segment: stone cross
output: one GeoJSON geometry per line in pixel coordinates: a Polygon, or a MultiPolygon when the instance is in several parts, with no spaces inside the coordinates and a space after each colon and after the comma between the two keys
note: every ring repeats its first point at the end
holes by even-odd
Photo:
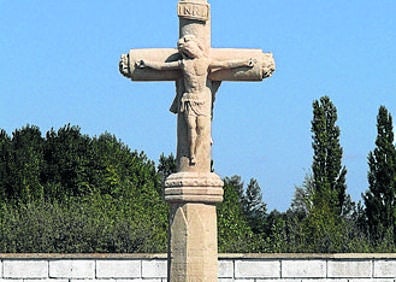
{"type": "Polygon", "coordinates": [[[210,7],[206,0],[179,0],[177,9],[180,23],[177,48],[157,49],[133,49],[121,56],[119,67],[122,74],[134,81],[176,81],[176,95],[169,110],[177,115],[177,172],[168,177],[165,184],[165,199],[171,206],[168,270],[168,281],[217,281],[217,224],[215,204],[222,201],[223,191],[223,183],[217,175],[211,172],[211,150],[212,144],[211,129],[213,106],[215,95],[222,81],[259,81],[272,75],[275,65],[272,54],[263,52],[259,49],[216,49],[211,47],[210,7]]]}

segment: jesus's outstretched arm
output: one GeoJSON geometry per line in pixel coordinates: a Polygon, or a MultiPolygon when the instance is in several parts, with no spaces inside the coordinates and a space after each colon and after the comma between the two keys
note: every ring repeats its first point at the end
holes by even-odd
{"type": "Polygon", "coordinates": [[[166,62],[161,62],[149,61],[141,59],[142,60],[139,60],[135,63],[137,67],[142,69],[147,68],[149,68],[157,70],[172,70],[179,69],[180,67],[180,61],[166,62]]]}
{"type": "Polygon", "coordinates": [[[252,58],[251,58],[247,60],[237,60],[239,59],[231,60],[212,60],[209,66],[210,69],[230,69],[242,67],[247,67],[251,68],[255,66],[256,60],[252,58]]]}

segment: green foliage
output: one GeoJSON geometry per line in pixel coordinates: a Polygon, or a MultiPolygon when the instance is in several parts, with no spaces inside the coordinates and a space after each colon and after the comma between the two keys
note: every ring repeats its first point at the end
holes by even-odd
{"type": "Polygon", "coordinates": [[[239,176],[233,176],[230,178],[224,178],[224,201],[218,205],[217,211],[218,215],[218,229],[219,251],[222,252],[242,252],[247,250],[252,242],[248,240],[254,236],[244,215],[242,206],[243,184],[239,176]]]}
{"type": "Polygon", "coordinates": [[[157,213],[164,212],[164,207],[157,206],[155,212],[143,211],[136,201],[116,199],[108,196],[92,195],[81,198],[71,198],[66,202],[61,203],[57,201],[52,202],[42,201],[35,201],[28,203],[20,203],[14,206],[8,205],[2,205],[0,213],[0,252],[13,252],[22,253],[38,252],[45,253],[49,252],[72,253],[112,252],[119,253],[148,252],[164,252],[166,248],[166,220],[157,213]]]}
{"type": "Polygon", "coordinates": [[[268,216],[267,221],[267,232],[268,236],[266,239],[267,245],[266,247],[268,252],[275,253],[286,252],[289,243],[287,231],[287,224],[285,214],[281,213],[274,209],[268,216]]]}
{"type": "Polygon", "coordinates": [[[27,126],[14,132],[12,139],[2,130],[0,134],[0,196],[0,252],[158,252],[162,252],[166,250],[168,208],[162,199],[160,177],[153,162],[149,160],[144,153],[133,152],[124,144],[111,135],[106,133],[94,138],[81,134],[79,127],[67,125],[56,132],[52,128],[43,139],[39,128],[32,126],[27,126]]]}
{"type": "Polygon", "coordinates": [[[336,124],[337,118],[337,111],[329,97],[325,96],[313,102],[312,137],[313,141],[312,145],[314,152],[312,168],[314,189],[318,192],[317,197],[313,201],[327,201],[336,214],[342,214],[346,197],[346,183],[345,185],[346,168],[342,166],[342,157],[343,151],[339,142],[340,130],[336,124]],[[330,197],[326,199],[320,199],[320,197],[330,197]],[[333,193],[327,190],[335,191],[333,193]]]}
{"type": "Polygon", "coordinates": [[[261,189],[256,179],[252,178],[249,183],[247,187],[246,191],[242,199],[243,209],[244,214],[254,234],[261,234],[264,232],[265,228],[267,215],[267,211],[266,204],[263,202],[261,189]]]}
{"type": "Polygon", "coordinates": [[[177,164],[176,159],[172,153],[168,156],[166,156],[162,153],[160,156],[159,163],[157,169],[159,174],[161,178],[161,182],[164,183],[165,179],[170,175],[177,172],[177,164]]]}
{"type": "MultiPolygon", "coordinates": [[[[167,176],[176,171],[176,158],[172,155],[160,155],[158,167],[142,152],[132,151],[112,134],[105,133],[93,138],[83,134],[79,127],[68,124],[56,131],[52,128],[43,138],[38,127],[28,125],[15,131],[9,136],[4,130],[0,130],[0,252],[53,252],[70,253],[113,252],[117,253],[144,252],[166,252],[169,207],[163,201],[163,183],[167,176]]],[[[395,252],[396,216],[396,154],[391,116],[383,106],[378,113],[376,148],[368,155],[369,171],[369,189],[363,196],[365,207],[360,203],[354,205],[346,191],[346,169],[341,163],[343,151],[339,143],[340,130],[336,125],[337,111],[327,96],[313,103],[312,135],[314,154],[311,174],[306,176],[301,186],[297,187],[290,209],[285,212],[272,211],[268,214],[259,183],[253,178],[245,188],[239,176],[225,177],[224,201],[217,205],[219,245],[219,252],[306,252],[323,253],[346,252],[395,252]]]]}
{"type": "Polygon", "coordinates": [[[311,124],[312,138],[313,139],[312,146],[314,151],[312,167],[312,175],[306,177],[302,187],[296,188],[296,192],[291,211],[300,221],[299,228],[300,233],[295,237],[304,247],[303,251],[326,252],[336,252],[345,251],[343,244],[345,239],[341,231],[344,222],[345,208],[347,201],[345,178],[346,174],[346,168],[342,166],[342,157],[343,151],[339,142],[340,130],[336,124],[337,118],[337,111],[329,97],[325,96],[313,102],[313,119],[311,124]]]}
{"type": "Polygon", "coordinates": [[[9,180],[5,184],[6,197],[16,200],[27,202],[31,200],[42,198],[44,193],[40,179],[43,163],[43,141],[40,130],[37,127],[28,125],[19,130],[14,130],[10,145],[8,148],[9,152],[4,152],[9,159],[2,165],[6,167],[8,174],[5,179],[9,180]]]}
{"type": "MultiPolygon", "coordinates": [[[[339,252],[342,250],[337,249],[342,241],[342,234],[340,234],[340,228],[339,224],[340,220],[328,202],[324,201],[319,201],[321,202],[317,202],[309,212],[308,216],[304,219],[303,226],[303,233],[305,237],[310,239],[305,241],[307,244],[307,250],[315,250],[321,253],[335,252],[339,252]]],[[[335,195],[329,195],[328,197],[330,198],[335,195]]]]}
{"type": "Polygon", "coordinates": [[[89,173],[93,159],[93,155],[92,140],[86,135],[82,135],[79,127],[68,124],[56,132],[52,128],[46,135],[46,141],[44,147],[44,152],[45,168],[43,172],[43,180],[46,184],[46,188],[51,188],[62,187],[62,191],[53,191],[46,189],[45,193],[47,197],[56,197],[81,196],[93,193],[93,188],[89,182],[89,173]]]}
{"type": "Polygon", "coordinates": [[[391,115],[384,106],[380,106],[377,118],[377,135],[375,143],[376,147],[368,156],[369,171],[368,174],[369,189],[363,196],[366,208],[365,213],[367,220],[368,231],[373,241],[378,244],[382,244],[385,238],[393,238],[392,241],[396,242],[396,161],[396,149],[394,143],[394,137],[392,119],[391,115]]]}
{"type": "Polygon", "coordinates": [[[10,168],[8,164],[11,162],[11,139],[4,130],[0,130],[0,203],[5,200],[6,196],[10,193],[11,189],[12,180],[9,171],[10,168]]]}
{"type": "MultiPolygon", "coordinates": [[[[307,175],[301,187],[296,187],[296,192],[291,207],[284,216],[285,224],[285,228],[284,232],[286,235],[284,240],[287,241],[287,247],[281,251],[286,252],[332,253],[349,252],[369,252],[373,250],[367,237],[359,228],[358,225],[361,220],[362,212],[361,208],[351,205],[352,212],[344,215],[338,215],[331,206],[331,202],[325,201],[335,195],[322,195],[318,197],[313,185],[313,179],[312,175],[307,175]]],[[[335,191],[328,189],[326,193],[335,193],[335,191]]]]}
{"type": "Polygon", "coordinates": [[[295,187],[295,191],[293,199],[291,204],[290,211],[296,214],[299,214],[301,218],[302,217],[306,217],[311,209],[313,208],[314,201],[313,196],[314,198],[314,180],[312,174],[307,174],[304,179],[303,183],[301,187],[295,187]]]}

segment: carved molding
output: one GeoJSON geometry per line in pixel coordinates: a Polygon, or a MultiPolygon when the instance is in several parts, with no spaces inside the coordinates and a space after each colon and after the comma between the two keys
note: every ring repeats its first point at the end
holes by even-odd
{"type": "Polygon", "coordinates": [[[187,187],[194,188],[194,187],[201,188],[211,187],[212,188],[222,188],[224,185],[224,183],[219,176],[213,173],[206,173],[184,172],[180,172],[171,175],[166,179],[165,184],[165,188],[187,187]]]}
{"type": "Polygon", "coordinates": [[[212,203],[222,202],[224,193],[223,189],[224,183],[220,178],[220,177],[213,173],[202,173],[180,172],[179,173],[173,174],[168,177],[165,182],[165,200],[168,202],[189,202],[212,203]]]}

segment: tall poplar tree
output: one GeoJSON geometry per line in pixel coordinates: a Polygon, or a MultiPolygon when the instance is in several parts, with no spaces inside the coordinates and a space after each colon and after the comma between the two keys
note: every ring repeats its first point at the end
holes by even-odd
{"type": "Polygon", "coordinates": [[[395,240],[395,229],[396,207],[395,199],[396,195],[396,149],[394,143],[394,137],[392,121],[392,117],[385,107],[381,106],[378,113],[377,120],[377,135],[375,143],[376,147],[368,156],[368,162],[369,168],[368,177],[369,189],[363,196],[365,204],[365,212],[367,220],[369,232],[374,241],[382,240],[387,232],[391,232],[395,240]]]}
{"type": "Polygon", "coordinates": [[[347,172],[346,168],[342,164],[342,158],[343,152],[340,142],[340,128],[336,125],[337,119],[337,111],[329,97],[325,96],[313,102],[313,119],[311,125],[313,154],[312,173],[312,178],[310,177],[306,180],[301,191],[303,194],[301,198],[305,212],[296,215],[303,216],[302,224],[300,229],[301,237],[297,236],[298,240],[304,243],[304,251],[315,252],[341,252],[345,250],[345,246],[346,234],[343,232],[346,221],[346,216],[351,206],[350,198],[346,193],[345,177],[347,172]]]}
{"type": "Polygon", "coordinates": [[[336,108],[331,101],[329,97],[325,96],[313,102],[313,116],[311,132],[313,141],[312,144],[314,152],[312,168],[313,176],[313,182],[315,194],[314,201],[328,204],[330,209],[337,215],[343,214],[344,210],[344,206],[348,201],[348,197],[346,194],[346,186],[345,179],[347,170],[342,164],[342,160],[343,150],[340,144],[340,128],[336,125],[337,117],[337,112],[336,108]]]}

